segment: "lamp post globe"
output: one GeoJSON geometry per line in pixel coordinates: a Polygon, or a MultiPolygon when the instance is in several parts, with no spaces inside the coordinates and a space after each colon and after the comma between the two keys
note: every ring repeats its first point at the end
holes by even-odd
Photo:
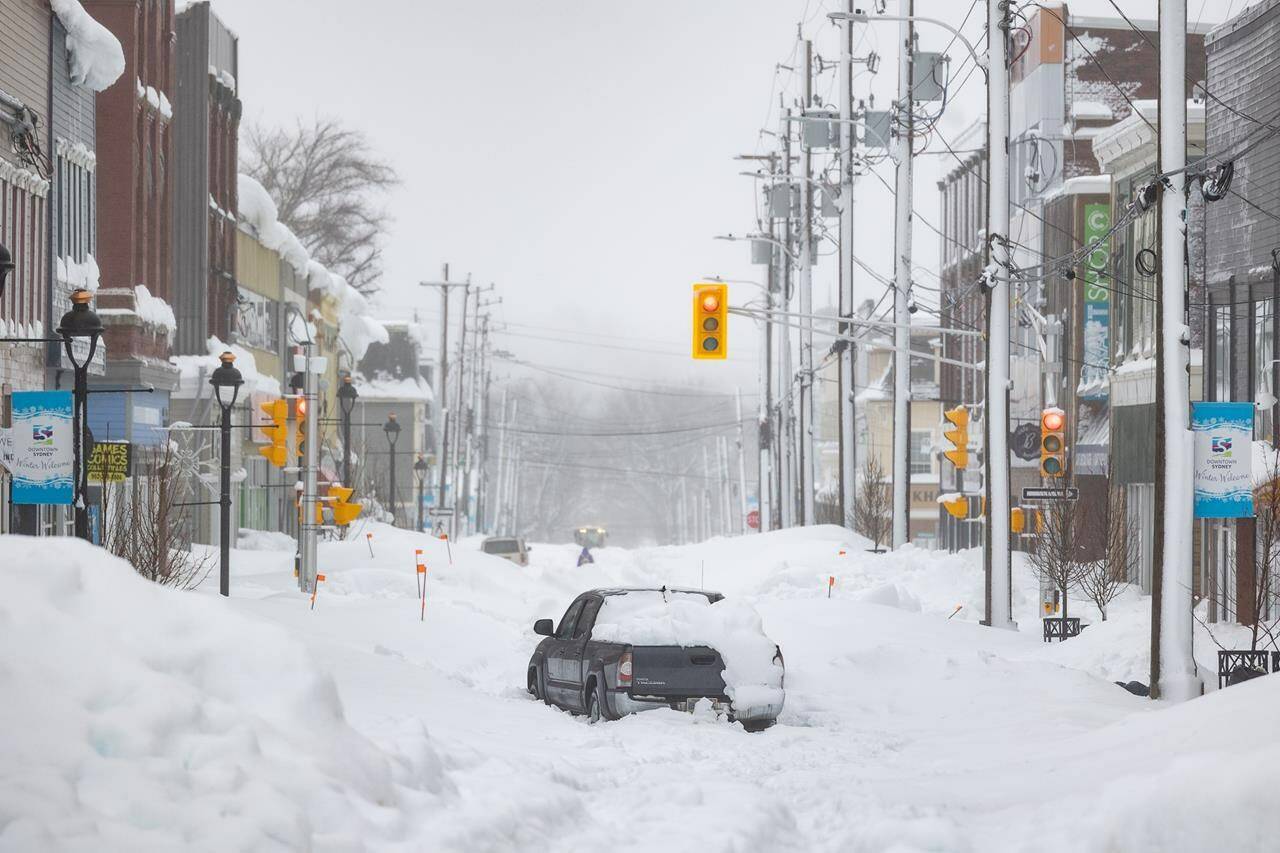
{"type": "Polygon", "coordinates": [[[234,365],[235,355],[229,351],[223,353],[219,356],[220,364],[213,372],[209,381],[215,392],[219,405],[225,410],[232,409],[238,397],[238,392],[244,381],[241,373],[234,365]]]}
{"type": "Polygon", "coordinates": [[[4,244],[0,243],[0,297],[3,296],[5,285],[8,277],[15,267],[10,251],[4,244]]]}
{"type": "Polygon", "coordinates": [[[71,294],[72,307],[62,316],[56,332],[62,339],[66,355],[73,367],[73,462],[76,480],[74,508],[74,531],[76,536],[87,541],[91,540],[87,502],[89,433],[87,415],[88,388],[87,369],[93,358],[104,329],[101,319],[89,304],[94,296],[89,291],[80,287],[71,294]],[[88,340],[86,353],[82,361],[77,358],[74,342],[88,340]]]}

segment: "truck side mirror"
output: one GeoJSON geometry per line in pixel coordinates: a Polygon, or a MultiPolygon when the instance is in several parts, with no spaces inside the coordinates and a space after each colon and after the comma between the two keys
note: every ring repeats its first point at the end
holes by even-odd
{"type": "Polygon", "coordinates": [[[554,627],[552,619],[540,619],[535,621],[534,626],[534,633],[543,636],[551,636],[554,632],[554,627]]]}

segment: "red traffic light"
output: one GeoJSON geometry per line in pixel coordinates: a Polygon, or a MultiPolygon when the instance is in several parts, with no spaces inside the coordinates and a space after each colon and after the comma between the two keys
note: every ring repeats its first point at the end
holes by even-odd
{"type": "Polygon", "coordinates": [[[701,304],[702,310],[706,312],[711,313],[718,311],[720,305],[718,296],[714,293],[707,293],[702,297],[701,304]]]}
{"type": "Polygon", "coordinates": [[[1064,423],[1064,414],[1058,411],[1049,411],[1042,414],[1042,427],[1046,430],[1056,432],[1062,430],[1064,423]]]}

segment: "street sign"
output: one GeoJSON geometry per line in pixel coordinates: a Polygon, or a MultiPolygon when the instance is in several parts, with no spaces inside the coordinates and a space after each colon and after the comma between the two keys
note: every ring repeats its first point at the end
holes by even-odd
{"type": "Polygon", "coordinates": [[[119,483],[132,476],[132,443],[119,441],[104,441],[94,445],[89,458],[88,467],[88,480],[98,484],[105,483],[119,483]]]}
{"type": "Polygon", "coordinates": [[[428,510],[428,514],[433,517],[447,517],[452,516],[454,512],[454,508],[450,507],[441,507],[443,508],[430,507],[428,510]]]}
{"type": "Polygon", "coordinates": [[[1079,489],[1075,487],[1025,487],[1022,491],[1022,501],[1049,501],[1058,500],[1077,501],[1079,497],[1079,489]]]}
{"type": "Polygon", "coordinates": [[[1016,428],[1011,436],[1010,445],[1014,455],[1025,461],[1034,461],[1039,457],[1040,445],[1040,431],[1038,423],[1023,423],[1016,428]]]}
{"type": "Polygon", "coordinates": [[[760,521],[760,514],[758,510],[750,510],[747,515],[747,524],[750,529],[759,529],[760,521]]]}

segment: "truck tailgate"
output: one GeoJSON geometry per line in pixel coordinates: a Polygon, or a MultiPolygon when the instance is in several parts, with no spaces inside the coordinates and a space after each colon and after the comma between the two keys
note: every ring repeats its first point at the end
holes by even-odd
{"type": "Polygon", "coordinates": [[[634,646],[632,650],[633,660],[633,674],[632,691],[633,695],[648,695],[668,697],[719,697],[725,695],[725,686],[722,676],[724,665],[718,651],[704,646],[687,647],[675,646],[634,646]]]}

